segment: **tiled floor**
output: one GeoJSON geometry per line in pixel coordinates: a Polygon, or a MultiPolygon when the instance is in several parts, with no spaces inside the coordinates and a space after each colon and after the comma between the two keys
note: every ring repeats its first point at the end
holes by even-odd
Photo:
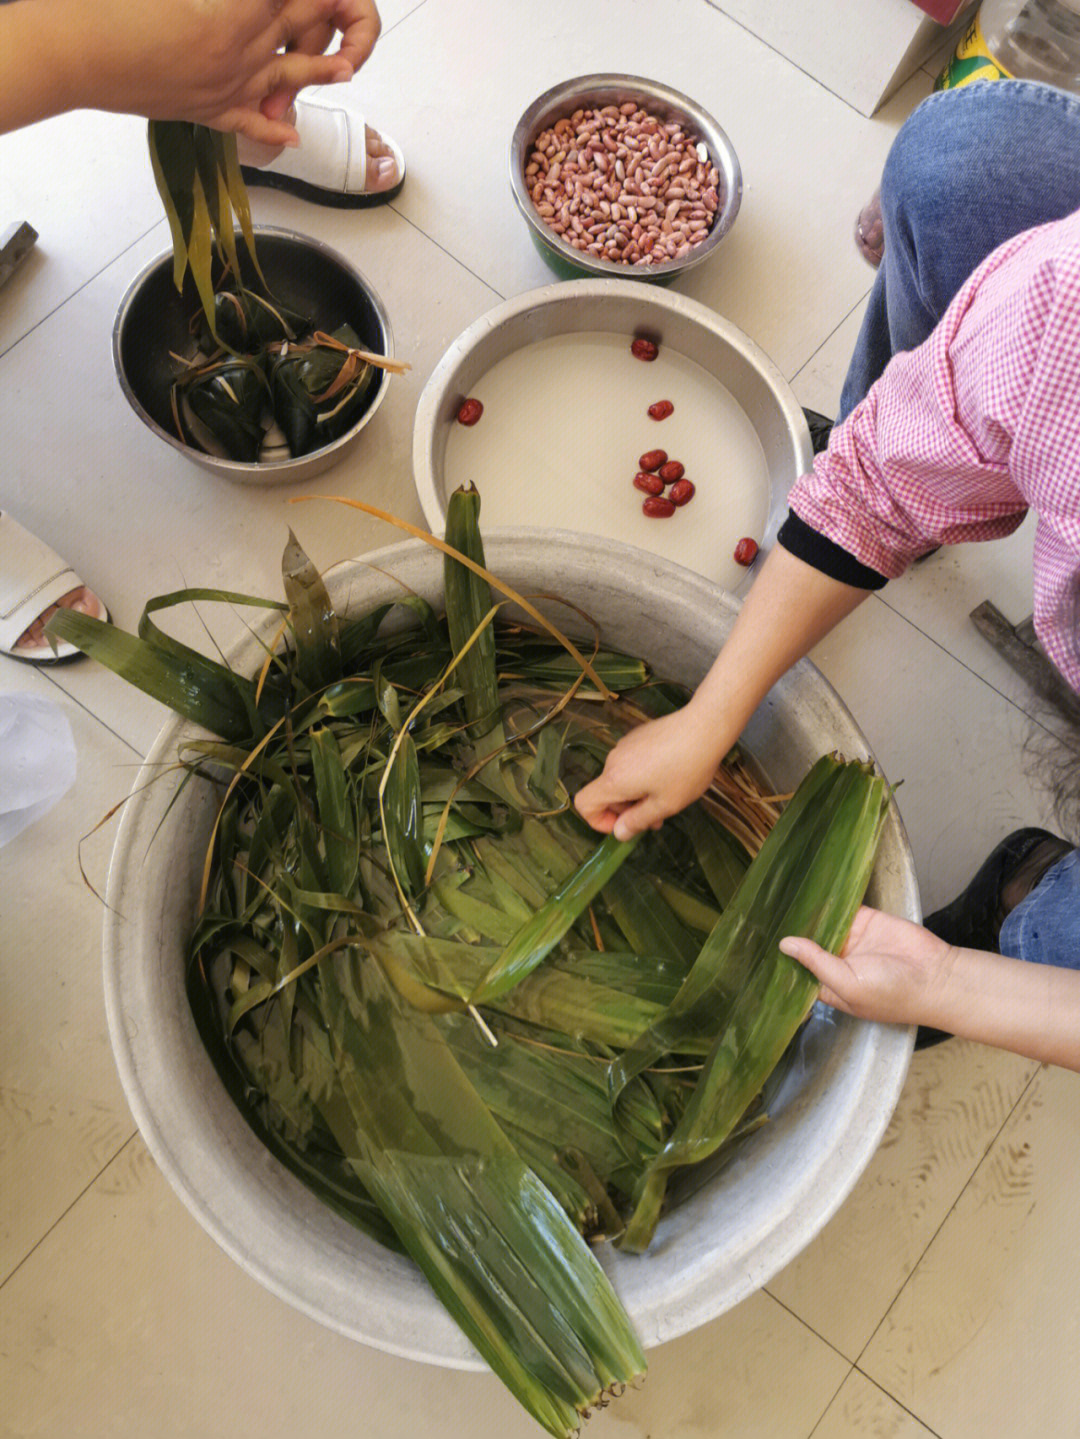
{"type": "MultiPolygon", "coordinates": [[[[80,879],[76,844],[126,791],[162,714],[88,661],[45,673],[0,660],[0,689],[52,697],[70,716],[79,754],[79,781],[58,807],[0,854],[0,1167],[0,1434],[65,1439],[404,1436],[525,1436],[538,1433],[491,1377],[438,1371],[365,1350],[322,1329],[255,1284],[214,1246],[158,1174],[130,1120],[108,1047],[100,984],[100,907],[80,879]]],[[[894,130],[932,84],[920,71],[875,119],[866,120],[713,0],[604,0],[604,4],[385,0],[383,39],[353,89],[370,117],[388,128],[408,154],[409,182],[392,207],[349,215],[258,191],[255,218],[317,234],[355,260],[388,304],[398,353],[412,364],[368,431],[359,457],[307,489],[360,495],[419,521],[410,472],[412,416],[424,382],[451,339],[495,302],[550,280],[515,214],[505,177],[505,146],[518,112],[545,87],[576,72],[608,70],[652,75],[692,94],[721,119],[741,157],[747,186],[741,218],[716,259],[678,287],[737,323],[778,363],[803,403],[832,410],[871,276],[851,244],[852,216],[873,188],[894,130]]],[[[1080,1434],[1076,1365],[1080,1272],[1073,1205],[1080,1097],[1077,1077],[958,1042],[917,1056],[886,1138],[843,1209],[799,1257],[760,1292],[704,1329],[653,1352],[648,1382],[592,1424],[596,1438],[745,1439],[1069,1439],[1080,1434]]],[[[167,244],[137,119],[77,114],[0,140],[0,221],[28,217],[42,234],[36,253],[0,295],[0,393],[8,455],[0,475],[0,504],[51,541],[131,628],[146,597],[186,582],[271,593],[290,518],[320,565],[387,541],[378,524],[308,506],[298,522],[281,490],[224,486],[158,444],[130,414],[114,380],[108,346],[118,300],[137,269],[167,244]]],[[[1028,530],[999,545],[942,552],[867,603],[814,656],[851,707],[900,792],[927,909],[949,897],[1007,828],[1049,817],[1021,759],[1030,724],[1024,692],[972,631],[967,612],[989,596],[1015,621],[1029,610],[1028,530]]],[[[81,847],[90,878],[103,881],[112,835],[107,825],[81,847]]]]}

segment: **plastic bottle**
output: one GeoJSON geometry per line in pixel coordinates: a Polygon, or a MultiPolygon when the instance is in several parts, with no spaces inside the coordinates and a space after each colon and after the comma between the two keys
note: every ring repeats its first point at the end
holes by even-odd
{"type": "Polygon", "coordinates": [[[984,0],[960,38],[956,51],[935,83],[935,90],[954,88],[980,79],[1017,78],[1037,81],[1080,94],[1080,0],[984,0]]]}

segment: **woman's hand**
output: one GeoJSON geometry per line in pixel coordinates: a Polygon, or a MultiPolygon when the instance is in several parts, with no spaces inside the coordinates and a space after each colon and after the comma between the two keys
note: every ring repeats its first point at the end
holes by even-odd
{"type": "Polygon", "coordinates": [[[839,956],[834,956],[807,939],[791,937],[780,940],[781,949],[811,970],[822,981],[821,998],[828,1004],[862,1018],[884,1022],[925,1025],[1042,1062],[1080,1071],[1080,970],[1006,957],[998,954],[950,946],[919,925],[864,907],[858,911],[849,937],[839,956]]]}
{"type": "Polygon", "coordinates": [[[349,80],[370,54],[381,28],[374,0],[168,0],[167,5],[132,4],[127,0],[101,0],[91,7],[82,0],[35,0],[0,8],[0,112],[0,131],[70,109],[93,108],[202,123],[268,144],[297,144],[296,130],[281,118],[296,92],[306,86],[349,80]],[[340,31],[341,47],[333,56],[322,53],[340,31]]]}
{"type": "Polygon", "coordinates": [[[820,997],[825,1003],[861,1018],[891,1023],[939,1025],[950,975],[958,951],[919,925],[864,906],[858,910],[847,941],[837,957],[806,938],[788,937],[780,941],[780,948],[816,975],[822,984],[820,997]]]}
{"type": "Polygon", "coordinates": [[[581,815],[593,828],[625,840],[649,828],[657,828],[664,819],[684,808],[703,794],[729,746],[692,702],[681,710],[630,730],[609,753],[602,774],[578,792],[573,802],[581,815]]]}

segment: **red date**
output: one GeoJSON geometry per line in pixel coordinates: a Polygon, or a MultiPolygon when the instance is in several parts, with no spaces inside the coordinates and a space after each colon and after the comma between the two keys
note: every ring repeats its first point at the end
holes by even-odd
{"type": "Polygon", "coordinates": [[[659,421],[666,419],[673,413],[674,407],[673,403],[669,400],[661,400],[650,405],[647,412],[652,419],[659,421]]]}
{"type": "Polygon", "coordinates": [[[654,472],[667,462],[668,457],[666,452],[660,448],[643,453],[639,459],[639,467],[641,471],[654,472]]]}
{"type": "Polygon", "coordinates": [[[659,351],[656,343],[645,338],[635,338],[632,343],[630,348],[633,356],[644,361],[652,361],[656,359],[659,351]]]}
{"type": "Polygon", "coordinates": [[[695,485],[689,480],[680,478],[671,484],[668,496],[672,504],[678,507],[688,504],[695,494],[695,485]]]}
{"type": "Polygon", "coordinates": [[[664,489],[664,482],[658,475],[641,471],[635,477],[633,483],[636,488],[651,496],[657,496],[662,494],[664,489]]]}
{"type": "Polygon", "coordinates": [[[676,507],[668,498],[661,496],[647,498],[642,505],[643,512],[647,517],[656,518],[665,518],[674,515],[676,507]]]}
{"type": "Polygon", "coordinates": [[[735,548],[734,558],[737,563],[743,566],[748,566],[752,564],[757,556],[759,548],[757,543],[753,538],[745,537],[739,540],[735,548]]]}
{"type": "Polygon", "coordinates": [[[685,472],[684,465],[680,461],[670,460],[661,465],[658,472],[661,479],[667,484],[681,480],[685,472]]]}
{"type": "Polygon", "coordinates": [[[476,398],[467,398],[462,403],[457,413],[457,421],[464,426],[471,426],[477,423],[483,413],[483,404],[476,398]]]}

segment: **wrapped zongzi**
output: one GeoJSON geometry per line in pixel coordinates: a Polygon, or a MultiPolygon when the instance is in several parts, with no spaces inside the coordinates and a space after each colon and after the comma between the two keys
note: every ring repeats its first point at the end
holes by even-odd
{"type": "Polygon", "coordinates": [[[346,323],[329,335],[318,331],[307,341],[297,344],[285,343],[270,370],[273,414],[285,434],[293,456],[308,454],[344,434],[361,414],[376,380],[376,368],[364,357],[359,337],[346,323]]]}
{"type": "Polygon", "coordinates": [[[265,429],[262,419],[267,393],[267,382],[262,371],[254,361],[245,357],[228,357],[209,365],[192,371],[177,383],[176,389],[186,403],[191,414],[232,459],[243,462],[256,462],[265,429]]]}

